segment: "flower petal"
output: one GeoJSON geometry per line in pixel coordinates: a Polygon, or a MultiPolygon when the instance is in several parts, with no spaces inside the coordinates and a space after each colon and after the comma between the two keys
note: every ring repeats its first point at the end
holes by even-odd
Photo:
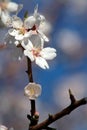
{"type": "Polygon", "coordinates": [[[23,25],[23,23],[21,19],[15,15],[12,17],[12,27],[15,28],[20,29],[23,25]]]}
{"type": "Polygon", "coordinates": [[[7,130],[9,129],[5,126],[4,125],[0,125],[0,130],[7,130]]]}
{"type": "Polygon", "coordinates": [[[49,66],[45,59],[44,59],[41,57],[36,57],[35,62],[35,63],[43,69],[49,69],[49,66]]]}
{"type": "Polygon", "coordinates": [[[34,17],[36,17],[38,13],[38,4],[37,4],[34,9],[34,17]]]}
{"type": "Polygon", "coordinates": [[[15,41],[14,43],[16,46],[20,45],[20,42],[19,41],[15,41]]]}
{"type": "Polygon", "coordinates": [[[32,52],[31,52],[28,50],[24,50],[24,55],[28,57],[29,57],[32,62],[34,61],[34,58],[32,52]]]}
{"type": "Polygon", "coordinates": [[[40,23],[45,22],[46,19],[45,18],[43,15],[40,15],[41,21],[42,22],[40,23]]]}
{"type": "Polygon", "coordinates": [[[49,40],[45,35],[45,34],[40,31],[39,29],[38,32],[40,36],[40,37],[44,39],[44,41],[49,42],[49,40]]]}
{"type": "Polygon", "coordinates": [[[25,18],[24,24],[25,28],[30,29],[35,25],[36,20],[34,16],[32,16],[28,17],[26,20],[25,18]]]}
{"type": "Polygon", "coordinates": [[[41,50],[42,46],[42,45],[44,41],[42,41],[40,37],[37,35],[33,35],[29,38],[35,48],[40,48],[41,50]]]}
{"type": "Polygon", "coordinates": [[[25,39],[26,38],[27,38],[31,36],[31,31],[27,32],[24,34],[25,39]]]}
{"type": "Polygon", "coordinates": [[[31,51],[33,47],[33,45],[31,41],[29,40],[23,40],[21,43],[22,47],[27,50],[31,51]]]}
{"type": "Polygon", "coordinates": [[[18,6],[19,5],[14,2],[8,2],[7,6],[7,10],[10,12],[14,12],[17,11],[18,7],[18,6]]]}
{"type": "Polygon", "coordinates": [[[8,31],[9,35],[14,36],[19,33],[18,32],[18,31],[14,29],[11,29],[8,31]]]}
{"type": "Polygon", "coordinates": [[[43,58],[47,60],[51,60],[55,58],[57,54],[56,53],[56,49],[49,47],[45,48],[43,48],[41,52],[40,53],[40,54],[43,58]]]}
{"type": "Polygon", "coordinates": [[[18,33],[15,37],[16,40],[23,40],[24,36],[25,35],[19,34],[18,33]]]}
{"type": "Polygon", "coordinates": [[[7,27],[8,25],[8,24],[11,19],[11,18],[8,12],[4,11],[2,11],[1,16],[1,20],[7,27]]]}

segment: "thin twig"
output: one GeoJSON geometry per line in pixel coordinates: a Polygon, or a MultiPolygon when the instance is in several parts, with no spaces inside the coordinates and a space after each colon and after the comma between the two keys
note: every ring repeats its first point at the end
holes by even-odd
{"type": "MultiPolygon", "coordinates": [[[[32,82],[33,82],[33,80],[32,67],[31,61],[27,56],[27,69],[26,73],[28,74],[29,81],[32,82]]],[[[33,116],[34,116],[36,111],[35,100],[30,100],[31,104],[31,120],[32,118],[30,125],[31,123],[31,126],[36,123],[33,122],[33,116]]]]}
{"type": "MultiPolygon", "coordinates": [[[[72,93],[74,99],[75,99],[74,102],[72,102],[72,98],[70,98],[71,102],[71,104],[67,107],[61,111],[53,115],[51,115],[45,120],[39,124],[35,125],[37,126],[33,126],[29,129],[32,130],[40,130],[46,128],[46,127],[54,122],[59,119],[69,114],[75,109],[82,105],[83,105],[87,104],[87,98],[79,99],[81,100],[76,100],[74,96],[72,93]]],[[[69,91],[69,95],[71,93],[70,89],[69,91]]]]}
{"type": "Polygon", "coordinates": [[[26,73],[28,74],[29,81],[32,82],[33,82],[33,79],[32,68],[31,60],[27,57],[27,69],[26,73]]]}

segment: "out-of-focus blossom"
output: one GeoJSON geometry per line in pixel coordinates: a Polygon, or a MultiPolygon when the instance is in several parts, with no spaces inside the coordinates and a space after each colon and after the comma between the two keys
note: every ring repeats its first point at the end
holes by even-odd
{"type": "Polygon", "coordinates": [[[87,0],[71,0],[69,1],[70,7],[70,12],[76,14],[80,14],[78,15],[84,14],[87,10],[87,0]]]}
{"type": "Polygon", "coordinates": [[[49,40],[45,35],[43,32],[42,27],[41,29],[41,25],[45,23],[46,25],[46,21],[44,16],[38,13],[38,6],[36,6],[34,12],[34,14],[33,15],[28,17],[25,22],[27,24],[25,26],[31,30],[32,30],[32,34],[38,34],[43,40],[44,38],[44,41],[48,42],[49,40]]]}
{"type": "Polygon", "coordinates": [[[17,12],[18,12],[19,9],[21,5],[18,5],[18,4],[14,2],[10,2],[9,0],[5,0],[3,1],[1,0],[0,3],[0,17],[2,22],[6,25],[8,25],[9,21],[10,23],[11,18],[10,13],[17,12]]]}
{"type": "Polygon", "coordinates": [[[40,24],[39,29],[44,33],[48,35],[50,34],[48,33],[50,33],[52,29],[52,25],[46,20],[44,21],[40,24]]]}
{"type": "Polygon", "coordinates": [[[42,89],[40,84],[33,83],[29,83],[24,89],[24,93],[26,97],[27,96],[30,100],[35,100],[40,94],[41,96],[41,91],[42,89]]]}
{"type": "Polygon", "coordinates": [[[5,126],[4,125],[0,125],[0,130],[7,130],[9,129],[5,126]]]}
{"type": "Polygon", "coordinates": [[[43,43],[44,41],[39,38],[38,37],[38,41],[34,40],[39,36],[36,35],[32,36],[30,40],[28,40],[28,44],[26,45],[25,45],[23,40],[22,45],[24,48],[24,55],[28,57],[29,57],[32,62],[35,61],[35,63],[39,66],[44,69],[48,69],[49,67],[49,66],[46,60],[51,60],[56,57],[56,49],[49,47],[43,48],[43,43]]]}
{"type": "Polygon", "coordinates": [[[78,33],[68,30],[61,30],[61,31],[58,36],[59,38],[58,39],[58,43],[59,41],[58,47],[60,47],[64,52],[65,53],[69,55],[77,55],[80,51],[81,53],[80,49],[81,51],[81,47],[82,45],[80,35],[79,37],[78,33]]]}

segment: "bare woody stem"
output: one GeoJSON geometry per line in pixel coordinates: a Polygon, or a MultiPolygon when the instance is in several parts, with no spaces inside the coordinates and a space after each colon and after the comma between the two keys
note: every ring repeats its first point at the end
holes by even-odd
{"type": "Polygon", "coordinates": [[[69,92],[71,103],[70,105],[61,111],[53,115],[49,115],[49,117],[47,119],[40,123],[36,125],[31,127],[30,130],[37,130],[46,129],[48,126],[49,125],[53,123],[55,121],[69,114],[75,109],[82,105],[83,105],[87,104],[87,98],[79,99],[81,100],[76,100],[70,89],[69,88],[69,92]]]}
{"type": "Polygon", "coordinates": [[[32,82],[33,82],[33,78],[32,69],[32,65],[30,60],[27,56],[27,71],[26,71],[28,75],[29,81],[32,82]]]}
{"type": "MultiPolygon", "coordinates": [[[[29,81],[32,82],[33,82],[33,78],[32,69],[32,65],[31,61],[27,56],[27,71],[26,71],[28,75],[29,81]]],[[[31,102],[31,117],[33,117],[36,111],[35,100],[30,100],[31,102]]],[[[32,124],[32,123],[31,122],[31,124],[32,124]]]]}

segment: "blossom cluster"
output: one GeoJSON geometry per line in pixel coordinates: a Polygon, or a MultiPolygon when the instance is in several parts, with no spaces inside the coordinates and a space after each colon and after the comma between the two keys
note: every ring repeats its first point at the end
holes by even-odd
{"type": "Polygon", "coordinates": [[[15,11],[16,14],[22,9],[23,5],[21,4],[18,5],[17,3],[9,1],[10,0],[0,0],[0,22],[1,22],[6,26],[8,26],[8,24],[11,18],[11,13],[14,13],[15,11]]]}
{"type": "MultiPolygon", "coordinates": [[[[51,60],[56,57],[56,49],[49,47],[44,47],[44,43],[47,42],[49,42],[49,38],[45,35],[42,28],[41,29],[42,24],[46,23],[46,20],[44,16],[39,13],[38,12],[38,5],[35,7],[34,12],[32,15],[26,17],[25,16],[23,20],[19,17],[17,15],[22,6],[17,4],[16,3],[5,0],[4,2],[0,2],[0,14],[1,20],[4,24],[10,28],[8,31],[8,37],[5,39],[9,39],[9,36],[11,36],[13,40],[14,38],[14,43],[12,42],[16,47],[20,47],[22,50],[23,55],[29,58],[32,62],[35,61],[35,63],[43,69],[48,69],[49,67],[49,66],[46,60],[51,60]],[[10,17],[10,12],[16,12],[16,14],[11,16],[10,17]]],[[[10,41],[11,43],[11,38],[10,41]]],[[[21,56],[20,59],[22,58],[21,56]]]]}
{"type": "MultiPolygon", "coordinates": [[[[43,47],[45,46],[45,42],[49,42],[49,38],[45,35],[44,30],[42,27],[45,22],[45,27],[46,26],[47,26],[46,24],[48,24],[45,17],[38,12],[38,6],[37,4],[34,10],[34,12],[32,15],[28,16],[28,14],[25,16],[23,20],[19,17],[18,16],[19,11],[22,9],[22,5],[20,4],[18,5],[17,3],[9,1],[10,0],[1,0],[0,3],[0,18],[4,25],[8,27],[9,29],[5,41],[6,39],[6,43],[8,46],[8,43],[15,45],[15,46],[17,49],[16,50],[19,48],[23,51],[20,52],[23,54],[19,54],[19,59],[21,59],[23,55],[30,59],[32,61],[30,62],[35,62],[37,65],[43,69],[49,69],[49,64],[48,66],[47,60],[51,60],[55,58],[56,56],[56,49],[49,47],[43,47]],[[15,15],[12,15],[10,14],[14,12],[15,12],[15,15]]],[[[38,97],[41,93],[41,86],[38,84],[34,83],[30,83],[24,88],[25,96],[29,97],[30,100],[33,100],[38,97]]],[[[14,52],[17,53],[16,51],[14,52]]]]}

